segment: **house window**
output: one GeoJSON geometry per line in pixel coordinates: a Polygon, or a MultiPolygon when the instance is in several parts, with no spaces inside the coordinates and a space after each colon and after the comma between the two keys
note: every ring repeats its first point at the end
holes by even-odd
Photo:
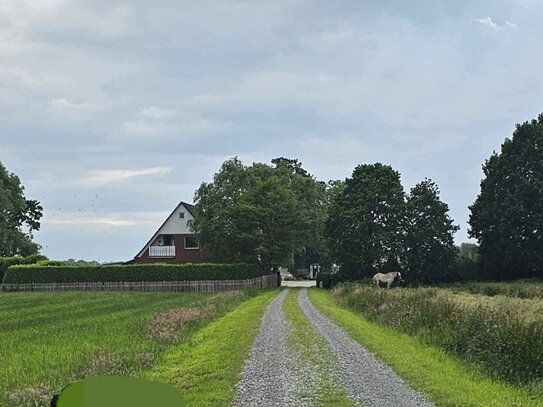
{"type": "Polygon", "coordinates": [[[183,238],[185,238],[185,248],[188,249],[198,249],[199,247],[198,242],[195,236],[193,235],[187,235],[183,238]]]}
{"type": "Polygon", "coordinates": [[[183,219],[185,214],[183,213],[185,212],[180,212],[179,214],[179,218],[183,219]]]}

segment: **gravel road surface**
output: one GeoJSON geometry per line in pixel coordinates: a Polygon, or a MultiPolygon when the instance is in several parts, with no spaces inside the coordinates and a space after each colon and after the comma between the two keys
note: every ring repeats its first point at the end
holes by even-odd
{"type": "Polygon", "coordinates": [[[288,346],[287,340],[290,329],[290,324],[280,309],[289,289],[284,289],[272,302],[263,317],[259,332],[243,371],[242,378],[236,387],[236,397],[233,405],[237,407],[260,406],[264,407],[273,406],[311,406],[318,397],[317,384],[311,379],[316,373],[313,366],[306,364],[301,357],[288,346]]]}
{"type": "Polygon", "coordinates": [[[367,407],[407,407],[422,406],[429,407],[433,405],[412,389],[387,366],[382,363],[350,337],[339,327],[315,308],[308,298],[307,289],[302,289],[299,298],[299,302],[306,315],[318,331],[325,339],[329,345],[332,352],[339,361],[340,369],[339,380],[349,395],[356,401],[367,407]]]}
{"type": "MultiPolygon", "coordinates": [[[[317,371],[318,367],[308,364],[303,356],[294,351],[288,343],[291,326],[282,311],[281,307],[289,288],[282,291],[270,304],[262,319],[260,329],[242,373],[242,378],[236,387],[236,395],[233,406],[238,407],[260,406],[265,407],[282,406],[292,406],[301,407],[317,405],[322,395],[319,394],[319,378],[323,372],[317,371]]],[[[434,407],[399,377],[387,366],[382,363],[355,341],[350,338],[344,331],[316,309],[309,299],[306,287],[300,291],[298,300],[302,310],[318,332],[325,339],[333,357],[338,361],[322,368],[336,379],[357,406],[362,405],[366,407],[434,407]]]]}

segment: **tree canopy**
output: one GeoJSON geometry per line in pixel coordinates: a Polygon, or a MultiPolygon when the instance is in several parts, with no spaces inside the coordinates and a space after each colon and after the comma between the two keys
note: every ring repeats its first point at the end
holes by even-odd
{"type": "Polygon", "coordinates": [[[4,165],[0,161],[0,256],[9,256],[20,255],[25,256],[38,253],[40,247],[36,243],[32,242],[32,231],[40,229],[40,220],[42,216],[42,207],[38,201],[26,199],[24,192],[24,188],[19,179],[15,174],[8,172],[4,165]]]}
{"type": "Polygon", "coordinates": [[[432,282],[441,281],[448,278],[457,253],[453,238],[454,233],[459,230],[458,226],[453,225],[453,220],[448,216],[449,206],[440,200],[438,187],[433,181],[426,179],[412,188],[406,202],[406,236],[405,245],[409,279],[420,282],[432,282]]]}
{"type": "Polygon", "coordinates": [[[195,205],[193,227],[200,240],[201,247],[213,261],[229,262],[234,261],[258,262],[267,268],[280,265],[291,266],[298,262],[303,264],[307,257],[325,257],[326,247],[323,224],[326,213],[326,184],[318,181],[306,171],[298,160],[281,157],[273,160],[271,165],[260,163],[254,163],[250,166],[243,165],[239,159],[233,158],[224,162],[211,183],[202,183],[195,195],[195,205]]]}
{"type": "Polygon", "coordinates": [[[536,120],[517,125],[512,137],[502,144],[500,153],[494,152],[483,166],[484,178],[481,182],[481,191],[474,203],[470,208],[470,236],[475,237],[480,245],[479,250],[481,271],[486,278],[509,279],[528,277],[543,277],[543,114],[536,120]]]}
{"type": "Polygon", "coordinates": [[[341,273],[344,278],[357,279],[369,276],[376,271],[385,270],[398,264],[403,256],[403,228],[405,205],[403,188],[400,181],[400,174],[389,166],[379,163],[371,165],[358,165],[353,172],[352,177],[347,179],[344,186],[334,198],[331,204],[327,227],[332,254],[340,266],[341,273]]]}

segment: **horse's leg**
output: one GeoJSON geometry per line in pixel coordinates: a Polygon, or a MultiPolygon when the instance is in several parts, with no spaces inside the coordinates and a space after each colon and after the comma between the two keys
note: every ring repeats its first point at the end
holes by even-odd
{"type": "Polygon", "coordinates": [[[393,280],[391,280],[387,283],[387,287],[389,290],[392,284],[393,280]]]}

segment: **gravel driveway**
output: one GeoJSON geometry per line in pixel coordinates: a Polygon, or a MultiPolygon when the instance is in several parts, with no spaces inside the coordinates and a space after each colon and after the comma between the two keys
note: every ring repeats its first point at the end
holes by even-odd
{"type": "Polygon", "coordinates": [[[382,363],[350,337],[339,327],[317,310],[310,301],[307,294],[307,289],[302,289],[299,298],[299,302],[306,315],[318,331],[325,339],[339,362],[341,369],[339,376],[340,381],[349,395],[356,401],[367,407],[388,407],[399,406],[403,407],[426,406],[434,406],[412,389],[387,366],[382,363]]]}
{"type": "Polygon", "coordinates": [[[263,317],[259,332],[243,371],[242,378],[236,387],[236,397],[233,405],[237,407],[260,406],[311,406],[318,396],[316,389],[316,384],[311,379],[316,373],[313,366],[304,363],[302,358],[289,347],[287,341],[291,326],[280,309],[289,289],[284,289],[272,302],[263,317]]]}
{"type": "MultiPolygon", "coordinates": [[[[323,372],[315,372],[315,365],[310,365],[288,345],[287,340],[292,327],[280,309],[289,289],[284,289],[271,303],[262,319],[260,329],[242,374],[242,378],[236,387],[236,395],[233,407],[265,406],[308,406],[317,405],[320,399],[318,377],[323,372]]],[[[316,330],[324,339],[337,363],[331,363],[324,369],[332,369],[329,373],[334,376],[352,399],[354,405],[362,405],[366,407],[411,407],[420,406],[429,407],[434,406],[412,389],[387,366],[382,363],[347,335],[344,331],[316,309],[310,301],[307,294],[307,287],[300,291],[298,300],[303,311],[316,330]]]]}

